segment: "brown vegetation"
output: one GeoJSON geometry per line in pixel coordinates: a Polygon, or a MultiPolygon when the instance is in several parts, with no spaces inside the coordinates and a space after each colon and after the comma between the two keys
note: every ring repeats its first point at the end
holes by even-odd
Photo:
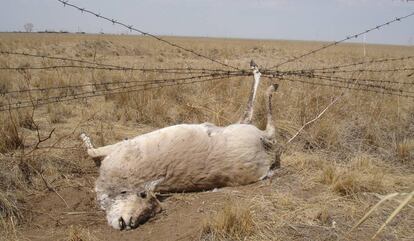
{"type": "MultiPolygon", "coordinates": [[[[89,133],[98,145],[108,144],[162,127],[179,123],[195,123],[210,122],[220,125],[228,125],[237,121],[246,102],[252,77],[238,77],[218,81],[170,87],[134,93],[108,94],[103,97],[51,104],[27,109],[0,112],[0,240],[135,240],[138,236],[143,240],[192,240],[200,238],[207,240],[344,240],[367,240],[374,234],[399,203],[394,200],[387,202],[351,233],[347,233],[361,217],[387,193],[411,193],[414,189],[414,100],[372,93],[335,89],[279,80],[263,80],[255,115],[255,123],[263,129],[265,113],[263,91],[270,82],[277,82],[281,85],[274,99],[274,110],[279,142],[283,144],[303,125],[317,115],[336,97],[343,93],[343,97],[287,147],[282,157],[282,167],[272,180],[244,187],[222,189],[218,192],[177,194],[163,202],[165,209],[164,214],[134,231],[120,232],[108,228],[103,214],[95,204],[93,187],[97,172],[92,161],[87,159],[78,137],[81,130],[89,133]]],[[[2,49],[79,58],[120,65],[158,68],[189,67],[220,68],[213,64],[147,38],[133,36],[2,34],[0,44],[2,49]]],[[[114,87],[100,84],[111,81],[121,82],[181,77],[186,75],[79,69],[56,69],[25,71],[0,71],[0,102],[0,106],[18,100],[27,100],[114,87]],[[30,94],[1,95],[9,90],[82,84],[87,83],[95,86],[51,90],[30,94]]],[[[269,66],[318,47],[322,43],[310,42],[191,38],[169,38],[177,43],[245,69],[252,58],[261,66],[269,66]]],[[[361,47],[357,44],[343,44],[284,67],[291,70],[348,63],[363,60],[361,47]]],[[[413,208],[409,203],[378,236],[385,240],[410,240],[413,236],[413,208]]],[[[414,54],[414,47],[369,45],[368,50],[369,58],[400,57],[414,54]]],[[[1,55],[0,66],[35,66],[64,64],[60,61],[1,55]]],[[[408,72],[386,73],[363,73],[354,74],[354,78],[386,79],[392,81],[409,81],[408,72]]],[[[361,66],[368,69],[376,69],[414,66],[414,60],[402,61],[361,66]]],[[[410,84],[403,89],[414,91],[414,87],[410,84]]],[[[346,73],[340,76],[351,77],[346,73]]]]}
{"type": "Polygon", "coordinates": [[[254,224],[252,211],[249,205],[242,204],[236,203],[238,201],[234,200],[224,204],[224,206],[218,212],[211,216],[206,219],[202,231],[202,240],[244,240],[247,236],[251,235],[254,230],[254,224]]]}

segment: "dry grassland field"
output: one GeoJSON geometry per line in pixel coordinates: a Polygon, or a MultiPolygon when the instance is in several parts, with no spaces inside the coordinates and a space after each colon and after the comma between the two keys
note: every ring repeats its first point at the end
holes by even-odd
{"type": "MultiPolygon", "coordinates": [[[[404,194],[414,192],[414,99],[275,79],[262,78],[258,98],[255,104],[254,124],[263,130],[266,121],[264,91],[271,82],[281,85],[273,97],[274,113],[278,144],[285,147],[279,167],[272,179],[241,187],[229,187],[207,192],[174,194],[162,199],[163,211],[135,230],[119,231],[108,227],[104,213],[97,204],[93,186],[99,172],[93,160],[88,157],[79,137],[82,132],[87,132],[98,146],[110,144],[164,127],[181,123],[198,123],[209,122],[222,126],[237,122],[243,112],[253,80],[252,76],[242,76],[185,85],[179,85],[136,92],[111,94],[111,88],[122,86],[122,82],[141,81],[186,77],[190,74],[129,71],[111,71],[99,69],[59,68],[44,70],[0,71],[0,105],[22,101],[34,104],[29,108],[0,112],[0,240],[56,240],[79,241],[110,240],[369,240],[408,195],[401,195],[382,203],[363,224],[350,232],[351,228],[377,203],[387,195],[398,192],[404,194]],[[105,94],[94,98],[80,98],[73,101],[36,105],[35,99],[57,96],[68,96],[87,91],[105,94]],[[305,123],[313,119],[335,98],[341,95],[340,99],[290,143],[284,145],[305,123]],[[4,94],[11,91],[32,88],[64,87],[70,85],[86,85],[82,87],[48,89],[44,91],[4,94]],[[114,86],[105,82],[120,82],[114,86]]],[[[101,63],[150,68],[202,68],[223,69],[219,65],[145,37],[130,36],[56,34],[4,34],[0,35],[0,49],[80,59],[101,63]]],[[[265,68],[322,46],[320,42],[278,41],[165,37],[169,40],[223,62],[249,71],[249,61],[253,58],[260,67],[265,68]]],[[[365,58],[361,44],[342,44],[284,66],[279,70],[295,70],[345,64],[377,58],[397,58],[414,55],[414,47],[368,45],[365,58]]],[[[377,240],[414,240],[414,204],[411,200],[377,236],[377,240]]],[[[32,67],[77,64],[55,60],[0,54],[0,67],[32,67]]],[[[392,82],[414,82],[412,71],[382,72],[333,73],[344,78],[386,80],[392,82]]],[[[375,70],[414,67],[414,59],[369,64],[346,68],[352,71],[359,68],[375,70]]],[[[386,83],[393,88],[402,88],[408,92],[414,92],[414,84],[386,83]]],[[[297,80],[331,83],[327,80],[313,80],[308,77],[290,77],[297,80]]],[[[128,89],[134,89],[125,83],[128,89]]]]}

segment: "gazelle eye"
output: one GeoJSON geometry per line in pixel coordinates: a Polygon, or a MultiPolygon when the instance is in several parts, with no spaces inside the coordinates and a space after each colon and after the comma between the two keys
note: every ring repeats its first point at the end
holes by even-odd
{"type": "Polygon", "coordinates": [[[126,194],[126,191],[123,191],[119,194],[126,194]]]}
{"type": "Polygon", "coordinates": [[[144,191],[142,192],[140,192],[139,195],[141,198],[146,198],[147,197],[147,193],[144,191]]]}

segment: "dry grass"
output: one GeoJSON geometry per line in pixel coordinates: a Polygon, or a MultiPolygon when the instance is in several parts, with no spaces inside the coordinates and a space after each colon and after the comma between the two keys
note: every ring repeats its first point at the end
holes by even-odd
{"type": "Polygon", "coordinates": [[[414,140],[412,139],[405,139],[396,143],[396,152],[399,159],[400,160],[404,162],[411,162],[414,157],[414,140]]]}
{"type": "Polygon", "coordinates": [[[350,231],[351,232],[352,232],[364,222],[365,222],[368,217],[377,209],[379,208],[379,207],[382,203],[398,196],[408,196],[403,200],[401,201],[399,206],[393,211],[387,219],[376,232],[372,237],[371,239],[374,240],[378,235],[386,226],[388,224],[403,210],[405,206],[406,206],[413,200],[414,196],[414,191],[412,192],[404,195],[400,193],[395,193],[385,196],[375,205],[364,215],[358,223],[354,225],[350,231]]]}
{"type": "Polygon", "coordinates": [[[223,208],[218,211],[210,217],[206,219],[202,229],[202,234],[201,240],[245,240],[254,232],[255,226],[252,211],[250,206],[245,204],[241,204],[234,200],[231,202],[225,203],[223,208]]]}
{"type": "Polygon", "coordinates": [[[2,168],[0,170],[0,230],[5,231],[3,232],[0,231],[0,236],[4,236],[9,238],[9,240],[17,240],[16,231],[18,226],[25,222],[25,216],[24,205],[25,195],[27,195],[27,186],[22,172],[18,165],[16,165],[12,159],[8,158],[0,158],[0,164],[2,168]]]}
{"type": "Polygon", "coordinates": [[[360,156],[351,160],[348,166],[344,167],[337,167],[334,165],[327,164],[324,168],[321,177],[322,183],[331,185],[333,191],[340,193],[342,195],[352,195],[363,192],[383,193],[386,180],[384,169],[378,166],[372,158],[368,156],[360,156]]]}
{"type": "Polygon", "coordinates": [[[51,124],[55,124],[64,122],[65,121],[71,116],[72,112],[70,108],[70,107],[62,105],[63,104],[55,104],[51,105],[48,105],[47,107],[47,111],[49,115],[49,120],[51,124]]]}
{"type": "Polygon", "coordinates": [[[22,220],[23,216],[18,203],[16,199],[15,201],[16,195],[12,195],[11,193],[3,192],[1,193],[0,194],[0,221],[3,227],[4,226],[6,225],[6,218],[10,218],[15,220],[14,222],[18,221],[18,222],[22,220]]]}
{"type": "Polygon", "coordinates": [[[80,227],[71,226],[68,230],[68,237],[64,240],[67,241],[97,241],[98,239],[87,229],[80,227]]]}
{"type": "MultiPolygon", "coordinates": [[[[344,96],[320,119],[307,128],[286,150],[282,158],[282,173],[277,173],[274,181],[265,192],[241,197],[240,203],[248,203],[252,205],[220,205],[221,209],[205,221],[203,234],[205,239],[216,240],[275,240],[321,240],[323,236],[330,240],[340,239],[378,199],[376,195],[397,192],[412,192],[414,180],[414,106],[411,100],[363,92],[344,91],[344,96]]],[[[231,80],[172,87],[136,93],[110,94],[99,98],[54,104],[37,108],[32,119],[31,109],[9,113],[0,112],[0,216],[10,232],[8,237],[16,237],[13,227],[27,227],[20,223],[10,226],[10,220],[25,220],[26,194],[44,195],[44,182],[37,173],[42,173],[47,182],[57,185],[77,185],[70,177],[90,178],[85,155],[77,139],[80,130],[89,133],[98,145],[107,144],[161,127],[181,123],[195,123],[210,122],[220,125],[228,125],[237,121],[247,100],[251,79],[247,77],[238,77],[231,80]],[[38,138],[32,120],[39,125],[41,136],[45,138],[52,128],[57,129],[51,139],[42,144],[40,150],[25,157],[38,138]],[[58,141],[58,148],[41,149],[58,141]]],[[[213,64],[149,39],[131,36],[10,34],[0,34],[1,48],[44,54],[88,59],[111,64],[162,68],[191,67],[218,68],[213,64]]],[[[0,104],[32,98],[71,94],[81,91],[101,90],[106,87],[98,84],[113,81],[119,82],[184,77],[178,74],[161,74],[130,72],[111,72],[100,70],[61,69],[50,71],[31,71],[23,74],[9,71],[0,71],[0,104]],[[95,87],[47,91],[30,96],[24,95],[1,96],[2,92],[23,88],[35,88],[92,83],[95,87]]],[[[251,58],[262,66],[269,66],[318,47],[322,44],[315,42],[237,40],[197,38],[170,38],[175,42],[231,64],[246,68],[251,58]]],[[[279,142],[284,143],[305,123],[313,118],[343,91],[329,88],[279,81],[280,87],[274,98],[274,116],[279,142]]],[[[360,45],[345,44],[286,66],[286,70],[334,65],[363,60],[360,45]]],[[[390,232],[382,237],[394,240],[414,235],[409,227],[413,225],[411,211],[404,211],[403,217],[386,227],[390,232]]],[[[414,54],[413,47],[369,45],[369,58],[400,57],[414,54]]],[[[0,55],[0,66],[34,66],[62,64],[48,60],[0,55]]],[[[368,220],[364,225],[364,230],[357,230],[352,237],[356,240],[367,240],[387,218],[385,211],[368,220]]],[[[263,90],[271,81],[264,79],[258,98],[254,122],[262,129],[265,125],[263,90]]],[[[407,80],[407,73],[362,73],[356,78],[407,80]]],[[[414,60],[362,66],[371,69],[412,67],[414,60]]],[[[88,232],[79,227],[68,230],[68,240],[89,240],[88,232]]],[[[408,86],[406,90],[414,91],[414,87],[408,86]]],[[[383,210],[390,211],[388,206],[383,210]]]]}
{"type": "Polygon", "coordinates": [[[0,140],[0,153],[3,153],[15,150],[23,145],[23,140],[20,133],[17,125],[12,115],[8,115],[10,116],[2,116],[1,120],[2,124],[0,127],[0,134],[2,137],[0,140]]]}

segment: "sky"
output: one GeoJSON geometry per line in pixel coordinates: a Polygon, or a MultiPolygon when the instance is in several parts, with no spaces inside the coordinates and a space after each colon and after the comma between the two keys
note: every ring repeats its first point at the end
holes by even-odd
{"type": "MultiPolygon", "coordinates": [[[[348,0],[116,0],[68,0],[72,3],[90,9],[110,18],[118,20],[150,33],[161,35],[220,37],[259,39],[278,39],[332,41],[357,33],[385,22],[414,12],[414,0],[348,0]]],[[[132,34],[125,29],[67,7],[55,0],[0,0],[0,31],[24,31],[23,25],[31,22],[34,26],[34,31],[42,31],[46,30],[97,33],[132,34]]],[[[388,26],[382,30],[367,34],[365,38],[367,42],[404,45],[414,45],[414,16],[401,22],[388,26]]],[[[363,37],[354,41],[363,41],[363,37]]]]}

